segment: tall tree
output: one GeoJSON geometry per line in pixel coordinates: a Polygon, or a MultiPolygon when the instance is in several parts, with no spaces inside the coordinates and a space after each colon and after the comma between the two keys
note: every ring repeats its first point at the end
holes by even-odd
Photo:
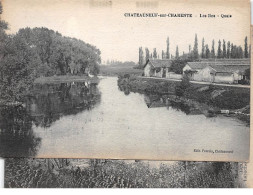
{"type": "Polygon", "coordinates": [[[144,59],[142,47],[139,47],[139,65],[140,67],[143,66],[144,62],[143,64],[143,59],[144,59]]]}
{"type": "Polygon", "coordinates": [[[218,47],[217,56],[218,58],[222,58],[222,54],[221,45],[221,41],[219,39],[218,43],[218,47]]]}
{"type": "Polygon", "coordinates": [[[157,59],[157,52],[155,47],[153,50],[153,58],[156,59],[157,59]]]}
{"type": "Polygon", "coordinates": [[[227,58],[227,56],[226,43],[224,39],[223,40],[223,51],[222,56],[223,58],[227,58]]]}
{"type": "Polygon", "coordinates": [[[167,37],[167,42],[166,40],[167,45],[166,56],[167,59],[170,59],[170,47],[169,49],[170,45],[169,37],[167,37]]]}
{"type": "Polygon", "coordinates": [[[162,52],[162,59],[165,59],[166,57],[166,55],[163,49],[162,52]]]}
{"type": "Polygon", "coordinates": [[[227,58],[231,58],[231,45],[229,40],[227,43],[227,56],[226,54],[227,58]]]}
{"type": "Polygon", "coordinates": [[[147,62],[150,57],[149,50],[148,48],[145,48],[146,55],[145,56],[145,64],[147,62]]]}
{"type": "Polygon", "coordinates": [[[189,47],[189,55],[192,51],[191,45],[190,44],[189,47]]]}
{"type": "Polygon", "coordinates": [[[230,54],[231,52],[231,58],[235,58],[235,48],[232,42],[231,45],[231,49],[230,54]]]}
{"type": "Polygon", "coordinates": [[[198,59],[199,58],[198,47],[198,41],[197,34],[195,34],[195,38],[193,51],[193,55],[194,59],[198,59]]]}
{"type": "Polygon", "coordinates": [[[251,58],[251,43],[249,46],[249,58],[251,58]]]}
{"type": "Polygon", "coordinates": [[[177,60],[179,57],[179,50],[177,45],[176,47],[176,54],[175,55],[177,60]]]}
{"type": "Polygon", "coordinates": [[[244,53],[242,47],[240,45],[238,48],[238,58],[243,58],[244,57],[244,53]]]}
{"type": "Polygon", "coordinates": [[[202,47],[201,58],[205,58],[205,41],[203,37],[202,42],[202,47]]]}
{"type": "Polygon", "coordinates": [[[244,46],[244,57],[247,58],[249,57],[248,45],[247,36],[245,37],[244,46]]]}
{"type": "Polygon", "coordinates": [[[0,0],[0,16],[2,13],[3,9],[2,8],[2,4],[0,0]]]}
{"type": "Polygon", "coordinates": [[[211,58],[215,58],[215,42],[216,41],[212,40],[212,45],[211,54],[211,58]]]}
{"type": "Polygon", "coordinates": [[[206,50],[205,53],[205,58],[210,58],[211,57],[209,48],[208,44],[206,44],[205,49],[206,50]]]}

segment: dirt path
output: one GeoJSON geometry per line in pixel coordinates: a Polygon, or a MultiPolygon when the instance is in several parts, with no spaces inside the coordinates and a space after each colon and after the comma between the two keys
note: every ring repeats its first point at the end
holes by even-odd
{"type": "MultiPolygon", "coordinates": [[[[241,88],[250,88],[250,85],[246,85],[234,84],[230,84],[214,83],[205,82],[197,81],[191,81],[189,82],[199,84],[206,85],[210,85],[210,84],[218,86],[236,87],[241,88]]],[[[181,82],[181,80],[174,79],[162,78],[152,77],[148,77],[138,76],[138,78],[143,79],[147,79],[162,80],[181,82]]]]}

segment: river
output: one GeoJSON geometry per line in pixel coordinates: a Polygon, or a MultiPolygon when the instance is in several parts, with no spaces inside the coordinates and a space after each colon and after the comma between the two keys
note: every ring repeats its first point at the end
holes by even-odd
{"type": "Polygon", "coordinates": [[[86,83],[74,83],[39,85],[35,87],[34,94],[27,99],[27,105],[25,110],[7,109],[1,112],[0,151],[1,156],[9,157],[13,156],[32,157],[75,158],[94,158],[135,159],[186,160],[218,160],[228,161],[247,160],[249,153],[249,135],[250,129],[242,122],[237,119],[223,116],[209,118],[199,113],[186,113],[169,106],[147,106],[147,96],[137,93],[125,94],[117,88],[117,77],[103,77],[97,86],[92,86],[86,83]],[[214,150],[234,151],[230,154],[202,152],[202,149],[207,150],[214,150]],[[193,152],[198,148],[201,152],[193,152]]]}

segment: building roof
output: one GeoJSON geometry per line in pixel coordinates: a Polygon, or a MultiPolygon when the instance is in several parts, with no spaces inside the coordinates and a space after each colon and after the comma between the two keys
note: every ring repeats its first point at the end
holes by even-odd
{"type": "Polygon", "coordinates": [[[145,68],[145,67],[149,62],[156,68],[166,67],[170,67],[173,60],[167,59],[148,59],[148,60],[144,66],[143,68],[145,68]]]}
{"type": "Polygon", "coordinates": [[[250,65],[251,61],[250,63],[250,58],[243,58],[241,59],[203,59],[199,62],[205,63],[209,63],[213,64],[214,63],[216,65],[237,65],[235,66],[240,65],[250,65]]]}
{"type": "Polygon", "coordinates": [[[247,69],[251,67],[248,65],[237,65],[239,66],[233,65],[222,65],[224,66],[216,65],[212,65],[211,67],[215,70],[217,71],[215,72],[231,72],[229,73],[236,72],[243,72],[247,69]]]}
{"type": "Polygon", "coordinates": [[[215,60],[204,60],[196,62],[189,62],[187,63],[193,70],[202,69],[208,66],[212,67],[212,68],[218,72],[234,72],[238,71],[242,72],[249,68],[250,68],[250,59],[217,59],[215,60]]]}
{"type": "Polygon", "coordinates": [[[198,69],[202,69],[206,67],[207,65],[205,63],[197,62],[188,62],[187,65],[191,67],[190,68],[194,70],[198,69]]]}

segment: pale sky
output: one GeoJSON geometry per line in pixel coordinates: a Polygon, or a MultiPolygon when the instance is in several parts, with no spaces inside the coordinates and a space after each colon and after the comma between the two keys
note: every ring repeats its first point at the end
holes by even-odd
{"type": "Polygon", "coordinates": [[[175,55],[176,46],[178,45],[180,54],[187,52],[189,44],[193,45],[195,33],[198,33],[199,45],[199,52],[201,49],[201,41],[204,36],[205,40],[211,50],[211,41],[215,38],[216,48],[219,39],[233,42],[235,44],[243,46],[245,36],[249,37],[250,29],[250,5],[248,0],[214,0],[210,1],[206,0],[181,0],[173,1],[153,0],[140,0],[136,1],[132,0],[125,1],[121,0],[112,0],[112,2],[99,0],[2,0],[4,11],[2,18],[8,22],[10,26],[10,33],[16,33],[20,28],[29,27],[46,27],[59,32],[65,36],[75,37],[93,45],[100,49],[102,60],[112,59],[124,61],[138,61],[138,49],[141,45],[143,48],[148,47],[151,52],[156,47],[160,57],[162,49],[166,51],[166,40],[168,35],[170,38],[170,48],[171,54],[175,55]],[[161,18],[135,18],[125,17],[123,13],[157,13],[161,14],[166,13],[183,13],[192,14],[193,18],[173,18],[169,17],[161,18]],[[213,14],[220,16],[215,18],[200,18],[199,14],[213,14]],[[136,5],[147,3],[152,2],[153,7],[139,7],[136,5]],[[222,14],[231,14],[233,18],[221,18],[222,14]]]}

